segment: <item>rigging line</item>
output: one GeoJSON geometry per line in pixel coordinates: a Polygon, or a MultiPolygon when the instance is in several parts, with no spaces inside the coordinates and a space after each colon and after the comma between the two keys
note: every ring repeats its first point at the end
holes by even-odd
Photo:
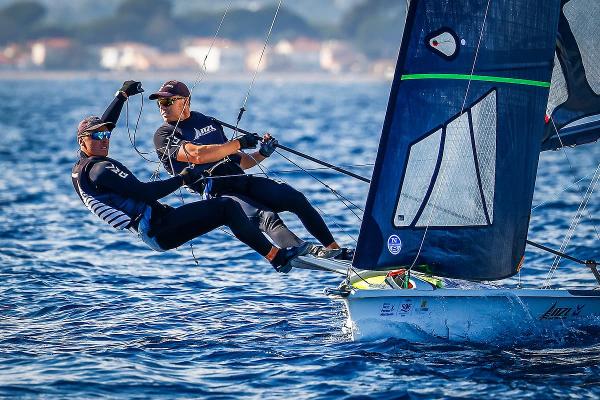
{"type": "MultiPolygon", "coordinates": [[[[312,174],[305,172],[319,182],[331,191],[335,196],[339,198],[344,198],[340,194],[320,180],[312,174]]],[[[358,243],[357,239],[351,235],[334,219],[334,223],[338,228],[342,232],[352,240],[356,243],[358,243]]],[[[303,168],[297,164],[293,161],[279,152],[277,150],[277,153],[289,162],[295,165],[300,168],[303,168]]],[[[359,216],[343,201],[341,202],[360,220],[361,220],[359,216]]],[[[322,213],[320,214],[326,215],[316,204],[315,208],[322,213]]]]}
{"type": "MultiPolygon", "coordinates": [[[[185,107],[189,105],[193,91],[199,83],[201,83],[205,76],[207,71],[206,62],[213,48],[226,16],[228,13],[231,6],[231,0],[228,3],[215,32],[208,50],[205,56],[198,76],[190,89],[190,96],[185,101],[184,105],[166,145],[166,152],[164,152],[157,167],[156,175],[167,154],[169,154],[170,144],[181,121],[185,107]]],[[[175,172],[173,165],[172,158],[169,156],[169,160],[171,171],[175,172]]],[[[188,160],[188,165],[192,165],[191,164],[188,160]]],[[[182,203],[183,201],[183,197],[181,197],[182,203]]]]}
{"type": "MultiPolygon", "coordinates": [[[[194,89],[205,78],[207,69],[206,64],[207,59],[210,54],[215,43],[226,16],[231,6],[231,0],[227,6],[223,14],[215,32],[208,50],[204,58],[198,77],[194,82],[190,90],[190,96],[185,101],[184,106],[168,139],[167,142],[165,151],[161,157],[160,162],[153,176],[158,176],[158,172],[165,159],[169,154],[170,148],[170,144],[174,136],[183,115],[186,106],[188,106],[194,89]]],[[[174,168],[172,159],[169,155],[169,163],[174,174],[174,168]]],[[[180,197],[183,204],[184,202],[180,191],[180,197]]],[[[191,164],[188,160],[188,165],[192,165],[191,164]]]]}
{"type": "MultiPolygon", "coordinates": [[[[314,179],[318,181],[322,185],[328,189],[341,200],[344,205],[351,211],[353,210],[349,207],[348,207],[346,203],[350,204],[357,209],[364,213],[364,210],[346,197],[344,196],[324,182],[312,174],[308,173],[308,170],[303,171],[314,179]]],[[[277,150],[277,153],[287,160],[300,168],[302,168],[297,164],[292,161],[288,158],[284,156],[277,150]]],[[[353,212],[356,217],[361,221],[362,220],[357,214],[353,212]]]]}
{"type": "Polygon", "coordinates": [[[283,0],[279,0],[276,10],[269,29],[265,39],[261,53],[256,67],[253,76],[253,78],[250,84],[247,92],[239,111],[235,127],[234,138],[237,136],[238,128],[239,123],[246,109],[245,107],[250,96],[252,90],[259,71],[260,66],[273,29],[275,23],[283,0]]]}
{"type": "MultiPolygon", "coordinates": [[[[329,171],[332,169],[324,167],[320,168],[308,168],[300,169],[302,168],[283,170],[272,170],[267,168],[271,174],[279,175],[277,174],[296,173],[306,173],[306,171],[329,171]]],[[[214,180],[234,177],[245,176],[260,176],[267,175],[263,172],[254,172],[256,173],[251,173],[235,174],[214,176],[210,178],[214,180]]],[[[361,165],[347,165],[356,167],[361,165]]],[[[361,209],[358,205],[356,208],[361,209]]],[[[588,176],[582,179],[589,177],[589,174],[588,176]]],[[[539,206],[544,205],[540,204],[539,206]]]]}
{"type": "Polygon", "coordinates": [[[550,199],[542,202],[533,207],[531,211],[533,211],[540,207],[545,205],[552,201],[556,200],[560,195],[574,186],[586,179],[590,177],[592,175],[591,173],[571,183],[559,192],[554,194],[554,196],[550,199]]]}
{"type": "MultiPolygon", "coordinates": [[[[313,168],[309,168],[299,169],[301,168],[293,169],[273,170],[269,169],[270,172],[274,174],[300,173],[305,173],[305,171],[331,171],[331,168],[323,167],[315,167],[313,168]]],[[[361,167],[372,166],[375,164],[356,164],[352,165],[340,165],[346,167],[361,167]]],[[[263,173],[254,173],[252,174],[243,174],[246,175],[263,175],[263,173]]]]}
{"type": "MultiPolygon", "coordinates": [[[[461,109],[459,116],[463,115],[473,76],[482,40],[484,33],[491,0],[488,0],[486,7],[483,21],[475,53],[471,71],[461,109]]],[[[411,265],[408,269],[409,273],[416,264],[422,250],[427,233],[433,217],[433,210],[436,208],[441,190],[437,190],[433,199],[432,206],[429,212],[427,225],[426,226],[416,255],[411,265]]],[[[443,165],[438,175],[438,179],[444,175],[445,169],[445,165],[443,165]]],[[[435,182],[434,184],[434,190],[435,188],[435,182]]]]}
{"type": "MultiPolygon", "coordinates": [[[[559,140],[560,146],[561,144],[561,150],[565,157],[569,165],[569,168],[573,176],[576,176],[574,169],[566,150],[558,129],[554,120],[552,116],[549,117],[552,122],[553,127],[559,140]]],[[[591,221],[592,226],[595,232],[598,239],[600,240],[600,235],[597,228],[595,224],[591,221]]],[[[578,185],[578,191],[582,193],[582,188],[578,185]]]]}
{"type": "Polygon", "coordinates": [[[141,103],[139,112],[136,121],[133,134],[133,138],[130,130],[129,119],[129,103],[128,99],[125,104],[126,112],[126,127],[129,140],[132,146],[136,152],[141,158],[150,163],[159,163],[159,161],[151,160],[145,156],[150,153],[140,151],[137,147],[136,140],[136,136],[138,129],[143,109],[144,103],[144,99],[141,95],[141,103]]]}
{"type": "MultiPolygon", "coordinates": [[[[194,90],[199,83],[203,80],[206,75],[207,68],[206,67],[206,61],[216,41],[218,35],[231,5],[231,0],[225,10],[213,37],[211,44],[206,54],[199,74],[197,78],[190,89],[190,95],[185,99],[184,106],[181,111],[172,132],[167,141],[166,150],[161,157],[153,176],[158,177],[161,165],[163,165],[165,156],[169,155],[168,159],[173,175],[175,171],[172,158],[170,154],[170,144],[176,132],[186,107],[190,104],[190,100],[194,90]]],[[[190,241],[189,245],[195,264],[200,265],[195,255],[192,242],[190,241]]],[[[179,188],[178,193],[181,203],[185,205],[182,189],[179,188]]],[[[188,159],[188,166],[192,165],[188,159]]]]}
{"type": "MultiPolygon", "coordinates": [[[[560,252],[564,253],[566,248],[572,237],[576,228],[580,221],[598,182],[600,181],[600,162],[595,170],[593,178],[588,187],[580,205],[577,210],[576,214],[572,221],[568,232],[560,248],[560,252]]],[[[556,256],[548,273],[544,284],[548,287],[551,279],[553,278],[561,259],[559,256],[556,256]]]]}
{"type": "MultiPolygon", "coordinates": [[[[583,214],[592,195],[596,185],[600,179],[600,164],[599,164],[589,185],[584,198],[581,203],[572,222],[566,237],[561,246],[560,251],[563,252],[571,238],[574,233],[576,227],[580,221],[583,214]]],[[[553,278],[555,271],[556,271],[561,260],[560,257],[556,257],[549,271],[546,279],[545,284],[549,286],[549,281],[553,278]]]]}
{"type": "MultiPolygon", "coordinates": [[[[367,183],[372,181],[369,179],[329,163],[323,161],[309,155],[293,149],[278,143],[276,146],[277,148],[311,161],[316,163],[327,167],[336,171],[360,180],[367,183]]],[[[220,124],[225,127],[232,129],[236,129],[236,127],[223,121],[221,121],[215,118],[210,118],[214,121],[220,124]]],[[[259,138],[258,134],[239,128],[237,129],[240,133],[253,135],[259,138]]]]}
{"type": "Polygon", "coordinates": [[[261,173],[262,174],[267,178],[269,178],[268,174],[266,170],[266,167],[261,166],[259,161],[256,160],[252,154],[249,154],[245,152],[241,151],[241,152],[245,154],[249,157],[255,162],[255,166],[256,166],[260,169],[261,173]]]}

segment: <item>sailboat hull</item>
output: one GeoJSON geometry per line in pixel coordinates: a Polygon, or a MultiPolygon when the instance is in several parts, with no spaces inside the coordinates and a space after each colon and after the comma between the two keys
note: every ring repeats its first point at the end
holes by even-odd
{"type": "Polygon", "coordinates": [[[595,291],[497,289],[442,289],[428,290],[406,289],[384,289],[380,290],[353,290],[344,300],[348,313],[347,327],[354,340],[367,340],[392,337],[415,341],[428,340],[438,338],[453,341],[485,343],[522,342],[564,334],[565,330],[588,326],[597,326],[600,322],[600,293],[595,291]]]}

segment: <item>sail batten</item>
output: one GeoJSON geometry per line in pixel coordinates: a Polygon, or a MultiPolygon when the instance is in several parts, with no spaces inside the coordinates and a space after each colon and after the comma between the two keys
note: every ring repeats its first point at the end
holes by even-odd
{"type": "Polygon", "coordinates": [[[467,279],[499,279],[514,274],[523,255],[540,148],[544,131],[560,10],[560,0],[535,1],[525,0],[413,0],[410,4],[400,52],[353,266],[364,269],[379,269],[403,265],[424,265],[436,275],[467,279]],[[450,42],[439,48],[442,39],[450,42]]]}

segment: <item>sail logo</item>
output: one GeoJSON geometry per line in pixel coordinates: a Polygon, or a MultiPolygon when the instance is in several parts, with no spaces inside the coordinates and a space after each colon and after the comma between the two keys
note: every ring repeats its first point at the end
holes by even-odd
{"type": "MultiPolygon", "coordinates": [[[[458,54],[459,47],[457,34],[449,29],[445,28],[431,33],[426,37],[427,48],[434,53],[448,60],[454,59],[458,54]]],[[[464,39],[460,42],[463,44],[464,39]]]]}
{"type": "Polygon", "coordinates": [[[388,239],[387,243],[388,249],[388,250],[392,255],[396,255],[400,253],[401,252],[402,244],[401,239],[396,235],[391,235],[388,239]]]}
{"type": "Polygon", "coordinates": [[[200,129],[196,129],[194,140],[196,140],[202,136],[208,134],[217,130],[213,125],[209,125],[205,127],[200,129]]]}

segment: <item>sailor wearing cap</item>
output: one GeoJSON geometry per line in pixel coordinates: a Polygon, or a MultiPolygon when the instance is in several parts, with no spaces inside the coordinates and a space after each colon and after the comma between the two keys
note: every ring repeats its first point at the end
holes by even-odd
{"type": "MultiPolygon", "coordinates": [[[[219,153],[218,147],[228,142],[221,125],[212,118],[199,112],[190,110],[191,93],[183,82],[171,80],[164,83],[157,92],[151,94],[149,98],[157,101],[158,108],[164,122],[155,133],[154,138],[155,149],[160,160],[171,175],[177,174],[189,165],[194,164],[196,169],[201,169],[208,178],[200,184],[191,185],[191,189],[211,198],[229,197],[238,202],[247,214],[273,241],[281,246],[296,245],[302,242],[285,225],[276,213],[286,211],[296,214],[310,234],[323,245],[313,247],[311,253],[320,257],[336,257],[351,260],[353,251],[340,248],[323,219],[302,193],[285,183],[280,183],[265,177],[246,175],[243,170],[253,167],[267,158],[273,153],[278,141],[268,134],[264,134],[259,150],[250,154],[239,151],[228,154],[219,153]]],[[[258,141],[257,137],[251,134],[239,136],[240,150],[256,148],[258,141]]]]}
{"type": "MultiPolygon", "coordinates": [[[[247,218],[238,204],[229,198],[219,198],[195,202],[176,208],[161,204],[157,201],[175,191],[184,184],[192,185],[197,179],[192,170],[186,167],[167,180],[150,182],[140,182],[127,167],[116,160],[108,157],[111,133],[116,124],[123,105],[129,96],[143,92],[140,82],[126,81],[121,89],[102,117],[88,116],[79,123],[77,131],[77,139],[80,146],[80,158],[72,169],[72,180],[75,190],[86,207],[94,214],[114,228],[120,230],[126,229],[138,235],[148,246],[157,251],[163,251],[177,247],[190,240],[223,225],[228,226],[236,237],[270,261],[274,268],[279,272],[288,272],[291,268],[289,261],[305,249],[296,248],[280,249],[272,245],[247,218]]],[[[228,145],[237,151],[241,145],[238,140],[228,145]]],[[[216,152],[217,156],[206,158],[213,161],[222,153],[216,152]]]]}

